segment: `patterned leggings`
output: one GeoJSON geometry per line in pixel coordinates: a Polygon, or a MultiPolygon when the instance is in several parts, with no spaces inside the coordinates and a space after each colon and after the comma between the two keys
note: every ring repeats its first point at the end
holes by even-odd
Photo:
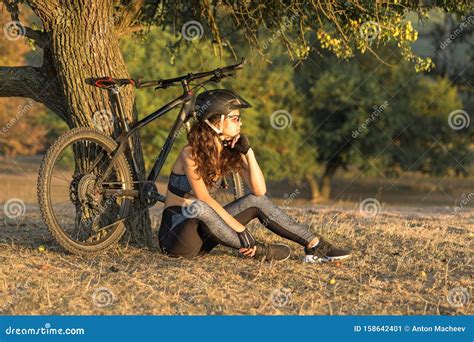
{"type": "MultiPolygon", "coordinates": [[[[185,206],[171,206],[164,209],[159,232],[159,244],[163,253],[172,256],[192,257],[207,253],[219,244],[236,249],[242,248],[236,231],[229,226],[210,205],[203,201],[195,199],[192,204],[185,206]]],[[[245,227],[253,218],[258,218],[263,225],[280,236],[293,241],[303,246],[308,245],[317,235],[311,231],[308,225],[297,222],[275,204],[266,194],[259,196],[250,193],[225,205],[224,209],[245,227]]]]}

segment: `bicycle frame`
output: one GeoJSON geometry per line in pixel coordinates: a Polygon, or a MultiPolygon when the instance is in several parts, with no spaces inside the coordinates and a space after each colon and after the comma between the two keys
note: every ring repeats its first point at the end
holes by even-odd
{"type": "MultiPolygon", "coordinates": [[[[112,153],[112,158],[110,163],[102,176],[98,180],[96,185],[101,186],[105,178],[109,175],[118,156],[123,153],[132,135],[153,121],[157,119],[173,109],[181,105],[181,109],[165,142],[147,178],[147,182],[156,182],[157,178],[172,147],[177,137],[177,133],[181,128],[185,122],[188,115],[192,112],[193,108],[186,107],[191,101],[193,95],[186,80],[181,81],[184,90],[183,94],[150,114],[130,127],[125,119],[125,115],[119,93],[118,87],[111,87],[110,93],[114,100],[120,121],[122,131],[118,138],[119,146],[112,153]]],[[[130,192],[119,189],[108,189],[108,192],[116,192],[122,196],[129,196],[138,197],[138,191],[134,190],[130,192]]],[[[129,144],[136,173],[139,171],[133,154],[133,150],[129,144]]],[[[165,197],[159,193],[158,200],[164,203],[165,197]]]]}

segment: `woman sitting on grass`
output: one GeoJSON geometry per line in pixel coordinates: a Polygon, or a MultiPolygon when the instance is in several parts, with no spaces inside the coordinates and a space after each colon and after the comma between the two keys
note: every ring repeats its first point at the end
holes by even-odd
{"type": "Polygon", "coordinates": [[[174,165],[170,176],[163,215],[159,231],[159,242],[161,250],[167,255],[174,256],[192,257],[207,253],[220,244],[230,247],[249,257],[263,257],[268,260],[286,260],[290,256],[291,248],[284,244],[266,244],[256,241],[246,226],[255,217],[270,230],[282,237],[302,245],[305,253],[304,262],[338,261],[350,258],[350,252],[333,246],[310,230],[309,226],[297,222],[276,205],[266,194],[266,187],[264,177],[246,135],[240,135],[241,122],[240,109],[252,107],[249,103],[232,91],[220,89],[200,93],[196,100],[196,107],[198,122],[194,124],[187,136],[188,144],[181,151],[174,165]],[[233,171],[239,172],[252,192],[222,207],[212,196],[222,177],[233,171]]]}

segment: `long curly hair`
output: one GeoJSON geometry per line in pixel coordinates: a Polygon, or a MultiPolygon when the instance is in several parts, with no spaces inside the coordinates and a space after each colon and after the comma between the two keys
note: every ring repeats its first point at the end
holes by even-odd
{"type": "MultiPolygon", "coordinates": [[[[197,163],[197,172],[203,180],[207,187],[212,187],[216,186],[216,177],[225,177],[231,174],[232,171],[237,172],[241,171],[244,166],[240,153],[234,151],[228,148],[223,148],[221,152],[220,161],[218,157],[218,151],[214,137],[216,136],[214,132],[205,122],[197,121],[188,132],[187,137],[189,144],[192,148],[191,158],[197,163]]],[[[220,115],[213,115],[208,120],[215,125],[220,119],[220,115]]]]}

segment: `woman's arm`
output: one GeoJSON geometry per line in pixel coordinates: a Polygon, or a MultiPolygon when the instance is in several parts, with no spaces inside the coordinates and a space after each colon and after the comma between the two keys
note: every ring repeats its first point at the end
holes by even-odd
{"type": "Polygon", "coordinates": [[[200,176],[196,171],[197,165],[193,160],[190,153],[190,148],[183,149],[182,158],[184,165],[186,175],[191,186],[198,199],[203,201],[210,205],[229,226],[237,232],[241,232],[245,230],[245,226],[238,221],[223,208],[220,203],[213,199],[208,192],[207,188],[203,180],[200,176]]]}
{"type": "Polygon", "coordinates": [[[250,148],[246,155],[241,154],[245,166],[243,170],[243,177],[246,183],[252,191],[254,195],[260,196],[266,194],[266,186],[264,177],[262,172],[255,157],[254,151],[250,148]]]}

